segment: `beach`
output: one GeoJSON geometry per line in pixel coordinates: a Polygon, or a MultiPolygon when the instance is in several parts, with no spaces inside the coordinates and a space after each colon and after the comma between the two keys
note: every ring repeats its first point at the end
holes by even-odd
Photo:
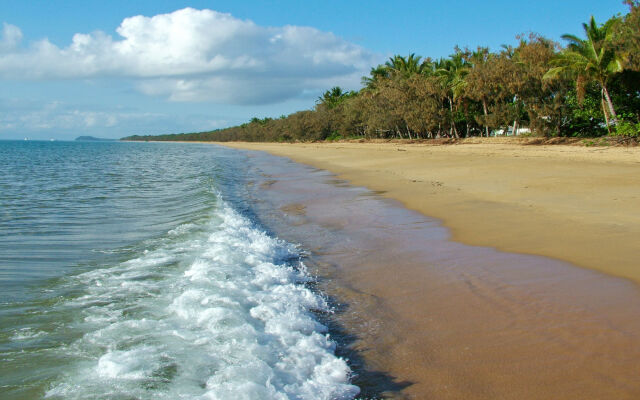
{"type": "Polygon", "coordinates": [[[637,361],[640,356],[640,292],[634,267],[638,259],[638,205],[637,149],[618,149],[500,145],[438,146],[386,143],[279,144],[227,143],[223,145],[261,151],[252,153],[251,164],[257,167],[254,196],[264,222],[281,238],[301,244],[311,252],[306,264],[320,277],[319,288],[335,301],[339,354],[347,358],[357,374],[354,382],[367,393],[393,398],[474,399],[605,398],[632,399],[640,396],[637,361]],[[296,161],[283,163],[279,157],[265,156],[264,151],[296,161]]]}
{"type": "Polygon", "coordinates": [[[0,400],[173,399],[248,400],[520,400],[561,399],[640,400],[640,0],[569,4],[518,2],[366,2],[311,2],[136,2],[115,0],[71,7],[71,2],[5,2],[0,40],[0,79],[7,89],[0,105],[0,400]]]}
{"type": "Polygon", "coordinates": [[[636,214],[632,200],[637,188],[635,149],[553,147],[541,155],[542,147],[502,145],[425,146],[405,143],[235,144],[250,150],[198,143],[122,143],[7,141],[0,145],[4,174],[1,180],[5,234],[0,236],[0,264],[4,264],[0,301],[0,396],[4,399],[111,397],[154,399],[180,396],[234,398],[240,389],[251,398],[354,399],[531,399],[550,398],[639,399],[640,286],[632,279],[604,271],[620,259],[632,267],[636,214]],[[549,256],[534,246],[571,227],[585,237],[600,235],[603,246],[570,248],[573,232],[559,246],[573,253],[605,251],[615,238],[619,247],[610,264],[589,266],[549,256]],[[504,231],[494,233],[494,243],[540,226],[527,223],[539,214],[549,221],[540,238],[521,240],[529,255],[494,244],[478,245],[463,238],[475,229],[487,236],[490,218],[503,218],[504,231]],[[533,212],[513,201],[525,190],[516,185],[529,186],[533,212]],[[599,201],[610,201],[604,194],[626,201],[619,206],[596,209],[599,201]],[[468,212],[459,227],[444,212],[468,212]],[[537,210],[553,203],[558,206],[558,217],[537,210]],[[440,217],[425,207],[442,206],[440,217]],[[289,151],[291,157],[268,154],[289,151]],[[588,183],[598,184],[591,195],[588,183]]]}
{"type": "Polygon", "coordinates": [[[222,143],[226,146],[264,151],[333,172],[353,185],[363,186],[399,201],[408,208],[438,219],[451,231],[452,240],[472,245],[492,247],[505,251],[546,256],[570,262],[577,265],[640,282],[640,155],[640,148],[617,148],[562,146],[525,146],[516,144],[486,143],[480,144],[434,146],[430,145],[391,143],[324,143],[318,144],[222,143]]]}

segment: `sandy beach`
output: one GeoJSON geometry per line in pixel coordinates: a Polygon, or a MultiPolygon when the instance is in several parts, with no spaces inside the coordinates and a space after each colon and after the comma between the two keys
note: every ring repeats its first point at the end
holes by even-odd
{"type": "Polygon", "coordinates": [[[253,143],[220,143],[225,146],[264,151],[332,172],[354,185],[364,186],[426,215],[440,219],[452,232],[452,240],[472,245],[493,247],[504,251],[547,256],[606,273],[640,282],[640,167],[640,148],[561,146],[529,146],[497,142],[493,143],[436,146],[432,145],[389,143],[319,143],[297,144],[253,143]]]}
{"type": "MultiPolygon", "coordinates": [[[[482,180],[461,179],[442,165],[449,152],[471,161],[482,178],[481,158],[494,156],[507,166],[506,154],[519,154],[517,148],[507,153],[498,148],[420,147],[398,151],[396,145],[340,145],[241,145],[308,157],[323,158],[326,165],[358,165],[365,180],[375,176],[375,164],[385,164],[379,183],[371,179],[367,186],[397,191],[378,192],[349,184],[362,181],[340,179],[330,172],[259,152],[248,152],[253,195],[260,220],[282,239],[300,244],[310,253],[306,263],[319,278],[318,287],[331,298],[336,309],[331,335],[338,340],[340,355],[347,358],[357,374],[354,383],[362,388],[365,398],[432,399],[636,399],[640,394],[637,362],[640,354],[640,288],[635,282],[546,257],[505,252],[486,247],[471,246],[451,240],[450,231],[438,220],[407,208],[390,197],[405,186],[427,186],[422,192],[402,192],[410,196],[441,197],[439,203],[443,208],[447,201],[455,208],[478,214],[485,208],[497,215],[500,205],[461,196],[447,187],[464,180],[467,190],[480,189],[482,180]],[[400,172],[414,163],[416,167],[408,177],[427,181],[414,183],[400,172]],[[372,165],[368,174],[361,165],[372,165]]],[[[505,238],[531,227],[521,225],[529,221],[503,212],[500,218],[510,218],[514,229],[502,233],[505,238]]],[[[529,155],[523,168],[538,164],[540,174],[549,160],[529,155]]],[[[496,187],[516,185],[512,177],[499,180],[482,177],[496,187]]],[[[574,161],[593,166],[609,164],[579,158],[574,161]]],[[[566,219],[545,228],[550,231],[572,219],[566,219]]],[[[627,238],[626,247],[633,251],[632,238],[627,238]]],[[[637,169],[629,160],[620,163],[637,169]]],[[[533,227],[545,231],[542,223],[533,227]]],[[[539,243],[550,239],[543,234],[539,243]]],[[[624,149],[613,151],[625,155],[624,149]]],[[[456,174],[466,176],[460,168],[456,174]]],[[[526,218],[535,219],[536,212],[526,218]]]]}

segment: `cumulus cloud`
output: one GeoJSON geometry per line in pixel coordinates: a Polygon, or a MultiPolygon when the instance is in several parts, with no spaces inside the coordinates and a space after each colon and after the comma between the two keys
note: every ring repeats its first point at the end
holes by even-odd
{"type": "Polygon", "coordinates": [[[137,16],[124,19],[116,31],[120,37],[114,38],[102,32],[74,35],[70,45],[61,48],[44,39],[21,47],[22,33],[17,27],[5,23],[0,44],[0,76],[10,79],[75,79],[117,77],[132,78],[139,90],[146,94],[166,97],[175,101],[214,101],[241,104],[262,104],[282,101],[310,90],[323,89],[335,83],[354,87],[375,61],[375,56],[361,47],[346,41],[332,34],[309,27],[294,26],[266,27],[216,11],[186,8],[175,12],[151,17],[137,16]]]}

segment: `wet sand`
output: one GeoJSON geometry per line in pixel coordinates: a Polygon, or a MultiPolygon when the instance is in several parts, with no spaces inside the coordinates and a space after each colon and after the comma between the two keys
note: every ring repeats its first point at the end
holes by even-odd
{"type": "Polygon", "coordinates": [[[568,263],[539,256],[505,253],[491,248],[470,246],[451,241],[450,232],[437,220],[407,209],[400,204],[362,187],[355,187],[325,171],[304,166],[259,152],[251,154],[250,165],[258,178],[252,189],[261,219],[279,236],[302,244],[310,253],[308,263],[321,277],[320,288],[337,301],[336,320],[340,328],[341,342],[348,346],[346,354],[363,371],[355,382],[365,388],[365,394],[380,392],[391,398],[440,399],[586,399],[640,399],[640,287],[631,281],[576,267],[568,263]]]}
{"type": "Polygon", "coordinates": [[[384,196],[400,201],[409,208],[442,220],[444,225],[451,229],[453,240],[473,245],[493,247],[505,251],[548,256],[607,273],[640,281],[640,153],[640,148],[593,148],[570,146],[527,146],[499,143],[437,146],[416,144],[406,145],[391,143],[323,143],[317,144],[223,143],[227,146],[265,151],[332,172],[351,183],[382,192],[384,196]]]}

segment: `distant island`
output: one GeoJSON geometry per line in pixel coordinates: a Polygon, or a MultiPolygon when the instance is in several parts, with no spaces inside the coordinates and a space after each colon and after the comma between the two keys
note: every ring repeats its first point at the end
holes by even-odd
{"type": "Polygon", "coordinates": [[[80,136],[76,138],[75,141],[116,141],[116,139],[100,138],[95,137],[91,136],[80,136]]]}

